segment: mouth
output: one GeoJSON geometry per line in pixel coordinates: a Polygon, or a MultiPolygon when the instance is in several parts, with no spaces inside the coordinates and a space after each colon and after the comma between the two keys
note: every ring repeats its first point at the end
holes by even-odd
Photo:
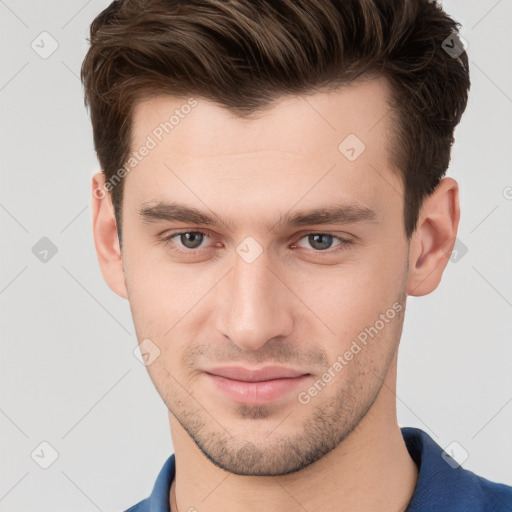
{"type": "Polygon", "coordinates": [[[253,369],[241,367],[217,367],[205,371],[205,375],[216,390],[221,392],[223,396],[237,403],[253,405],[269,404],[289,395],[298,386],[312,376],[308,372],[277,366],[269,366],[258,369],[253,369]]]}

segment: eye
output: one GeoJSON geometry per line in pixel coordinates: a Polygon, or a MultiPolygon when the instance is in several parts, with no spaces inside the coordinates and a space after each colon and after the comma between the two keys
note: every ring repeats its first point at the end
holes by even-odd
{"type": "Polygon", "coordinates": [[[174,233],[170,235],[163,238],[164,244],[169,245],[176,246],[176,250],[179,252],[187,252],[187,250],[193,251],[194,250],[200,248],[201,244],[208,235],[207,233],[200,231],[184,231],[182,232],[174,233]],[[184,248],[185,250],[181,249],[184,248]]]}
{"type": "Polygon", "coordinates": [[[301,238],[300,240],[307,239],[307,243],[314,249],[314,252],[319,252],[328,251],[333,245],[333,240],[338,240],[339,243],[334,246],[338,248],[328,252],[334,252],[338,250],[343,250],[347,248],[352,242],[352,241],[338,236],[326,233],[309,233],[301,238]]]}
{"type": "MultiPolygon", "coordinates": [[[[203,243],[206,239],[211,238],[208,233],[201,231],[183,231],[176,232],[162,236],[161,240],[166,247],[179,254],[190,255],[206,247],[203,243]]],[[[310,252],[317,254],[325,253],[330,254],[345,250],[353,243],[352,240],[343,238],[329,233],[308,233],[299,239],[299,241],[306,239],[311,248],[310,252]],[[334,249],[330,250],[336,240],[338,243],[334,245],[334,249]]],[[[295,244],[290,247],[304,247],[297,244],[295,244]]]]}

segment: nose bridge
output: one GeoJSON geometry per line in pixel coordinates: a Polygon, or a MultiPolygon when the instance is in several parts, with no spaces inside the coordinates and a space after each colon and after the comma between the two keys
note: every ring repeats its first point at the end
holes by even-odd
{"type": "Polygon", "coordinates": [[[233,268],[225,280],[222,297],[224,302],[218,322],[217,327],[221,333],[229,337],[231,341],[246,350],[257,350],[271,338],[288,335],[292,326],[292,320],[291,313],[286,306],[287,301],[283,295],[284,288],[274,274],[268,267],[272,266],[268,253],[264,251],[253,260],[246,254],[254,253],[255,247],[249,247],[249,251],[243,252],[248,247],[241,244],[237,249],[233,262],[233,268]]]}

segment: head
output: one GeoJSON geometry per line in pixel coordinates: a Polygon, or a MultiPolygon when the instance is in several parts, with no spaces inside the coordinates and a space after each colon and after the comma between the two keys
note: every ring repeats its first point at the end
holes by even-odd
{"type": "Polygon", "coordinates": [[[112,2],[91,24],[91,45],[81,69],[91,118],[95,145],[102,172],[93,179],[94,236],[102,273],[112,290],[129,300],[138,340],[153,351],[148,373],[171,413],[211,461],[234,474],[283,475],[307,466],[338,446],[372,409],[396,360],[407,295],[424,295],[436,289],[453,247],[459,219],[457,182],[443,176],[449,164],[454,130],[465,108],[470,84],[466,52],[453,56],[442,47],[446,39],[455,35],[459,24],[428,0],[290,1],[274,2],[129,0],[112,2]],[[215,367],[236,365],[252,367],[280,364],[306,375],[292,390],[275,399],[236,400],[217,390],[207,372],[215,367]]]}

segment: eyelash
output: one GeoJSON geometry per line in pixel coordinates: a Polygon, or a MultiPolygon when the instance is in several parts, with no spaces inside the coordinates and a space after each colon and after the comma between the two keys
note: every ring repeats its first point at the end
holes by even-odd
{"type": "MultiPolygon", "coordinates": [[[[165,236],[161,237],[161,239],[164,245],[170,247],[175,252],[181,255],[189,255],[200,250],[200,248],[194,249],[185,249],[177,248],[178,246],[173,243],[172,239],[183,234],[200,234],[209,238],[209,233],[199,230],[190,231],[192,230],[186,230],[184,231],[174,232],[165,236]]],[[[339,236],[323,232],[309,232],[299,238],[299,241],[312,235],[328,235],[338,240],[341,243],[333,249],[317,250],[312,249],[311,251],[316,254],[325,254],[330,255],[347,250],[349,246],[353,244],[353,240],[346,239],[339,236]]]]}

